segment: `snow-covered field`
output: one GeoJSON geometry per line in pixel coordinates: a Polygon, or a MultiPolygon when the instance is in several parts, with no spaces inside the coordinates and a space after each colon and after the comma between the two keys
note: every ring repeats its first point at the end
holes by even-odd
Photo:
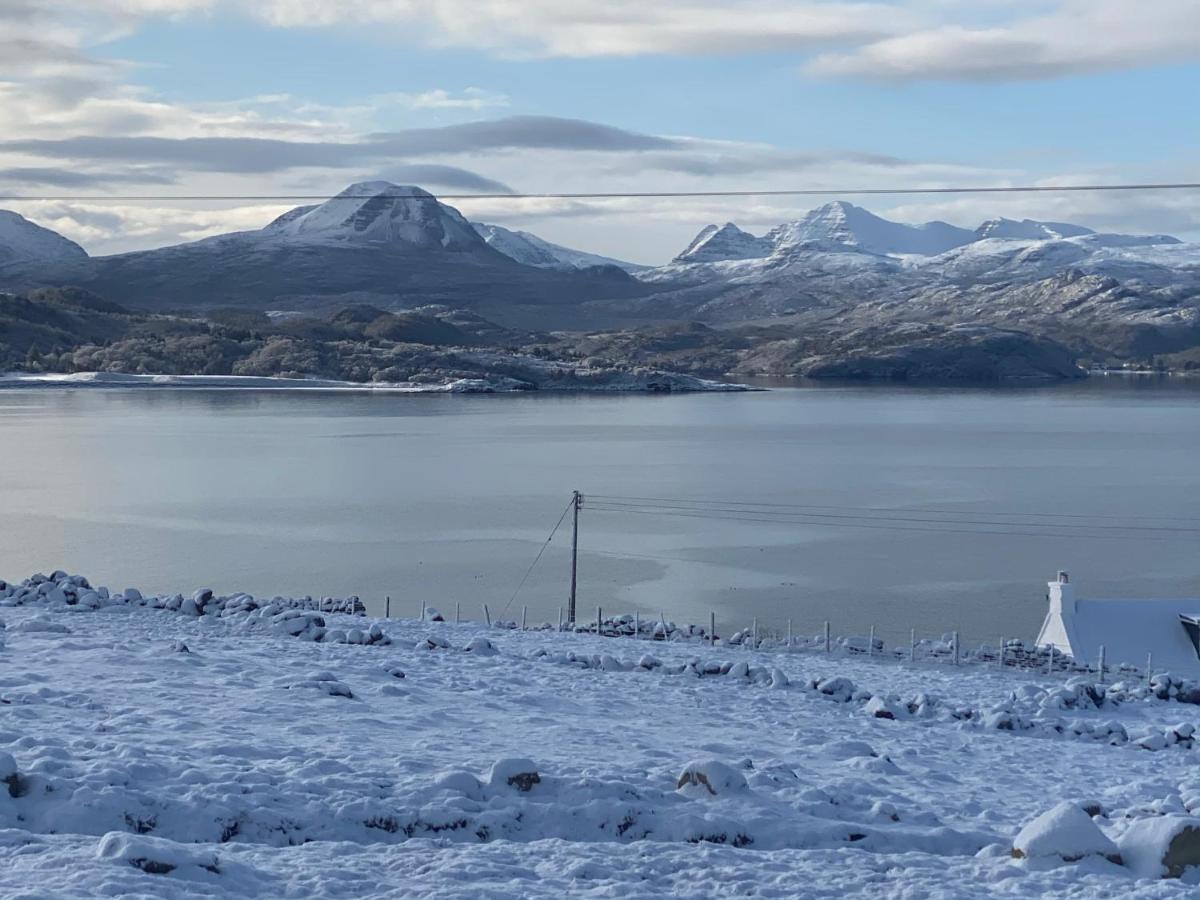
{"type": "Polygon", "coordinates": [[[1192,726],[1200,716],[1187,685],[1071,682],[978,666],[923,665],[831,655],[613,638],[317,613],[243,596],[147,598],[129,590],[106,594],[61,576],[23,586],[0,584],[0,896],[715,896],[1188,896],[1199,890],[1200,868],[1164,881],[1161,851],[1200,819],[1200,746],[1193,747],[1192,726]]]}

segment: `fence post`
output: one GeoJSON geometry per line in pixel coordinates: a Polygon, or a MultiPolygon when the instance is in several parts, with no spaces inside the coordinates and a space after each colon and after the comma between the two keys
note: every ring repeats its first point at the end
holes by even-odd
{"type": "Polygon", "coordinates": [[[875,637],[875,627],[873,624],[870,628],[869,636],[868,655],[869,657],[873,656],[874,643],[875,637]]]}
{"type": "Polygon", "coordinates": [[[953,662],[955,666],[959,665],[960,654],[959,633],[960,632],[956,631],[953,634],[953,662]]]}
{"type": "Polygon", "coordinates": [[[667,625],[665,619],[665,613],[660,610],[660,618],[662,626],[663,637],[663,641],[666,642],[669,640],[667,625]]]}
{"type": "Polygon", "coordinates": [[[710,647],[715,647],[715,641],[716,637],[715,632],[715,611],[710,611],[710,647]]]}
{"type": "Polygon", "coordinates": [[[421,613],[420,618],[423,623],[426,619],[426,601],[422,598],[421,607],[421,613]]]}
{"type": "Polygon", "coordinates": [[[753,649],[758,649],[758,628],[757,617],[754,617],[752,621],[752,643],[753,649]]]}
{"type": "Polygon", "coordinates": [[[527,615],[527,606],[523,605],[522,610],[521,631],[526,631],[527,615]]]}
{"type": "Polygon", "coordinates": [[[490,612],[487,604],[485,602],[483,605],[483,610],[485,614],[485,618],[487,626],[491,627],[492,622],[491,621],[490,612]]]}
{"type": "Polygon", "coordinates": [[[597,605],[596,632],[597,636],[602,636],[602,608],[597,605]]]}
{"type": "Polygon", "coordinates": [[[998,662],[999,668],[1003,669],[1005,665],[1005,651],[1006,647],[1004,638],[1000,639],[998,658],[998,662]]]}
{"type": "Polygon", "coordinates": [[[562,619],[563,611],[561,605],[558,609],[558,625],[557,629],[561,634],[563,624],[562,619]]]}
{"type": "Polygon", "coordinates": [[[915,628],[910,630],[910,663],[915,663],[916,655],[916,645],[915,628]]]}
{"type": "Polygon", "coordinates": [[[1106,649],[1104,645],[1101,645],[1099,649],[1098,668],[1098,677],[1099,683],[1103,684],[1105,675],[1105,659],[1106,649]]]}
{"type": "Polygon", "coordinates": [[[793,638],[792,621],[790,617],[787,621],[787,646],[790,651],[793,647],[793,638]]]}
{"type": "Polygon", "coordinates": [[[385,599],[385,618],[390,618],[390,594],[385,599]]]}
{"type": "Polygon", "coordinates": [[[640,615],[639,611],[635,610],[634,623],[634,640],[638,639],[640,636],[640,615]]]}
{"type": "Polygon", "coordinates": [[[825,651],[827,654],[831,652],[831,645],[830,624],[827,619],[824,623],[824,641],[825,651]]]}
{"type": "Polygon", "coordinates": [[[460,601],[456,601],[455,608],[455,624],[460,624],[461,620],[461,605],[460,601]]]}
{"type": "Polygon", "coordinates": [[[1152,674],[1152,653],[1148,653],[1147,660],[1146,673],[1146,677],[1147,685],[1151,684],[1152,674]]]}

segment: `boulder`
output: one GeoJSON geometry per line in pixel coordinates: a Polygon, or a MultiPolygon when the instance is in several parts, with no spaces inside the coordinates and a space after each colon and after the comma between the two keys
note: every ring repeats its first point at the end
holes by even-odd
{"type": "Polygon", "coordinates": [[[523,792],[529,792],[534,785],[540,783],[541,779],[535,765],[531,760],[523,758],[505,758],[495,761],[489,773],[488,783],[492,787],[511,787],[523,792]]]}
{"type": "Polygon", "coordinates": [[[1174,815],[1133,820],[1120,838],[1118,846],[1124,862],[1140,876],[1146,878],[1180,878],[1188,867],[1200,866],[1200,818],[1174,815]]]}
{"type": "Polygon", "coordinates": [[[1073,862],[1092,856],[1101,857],[1121,865],[1121,855],[1117,845],[1105,835],[1078,803],[1064,801],[1033,819],[1023,827],[1014,840],[1012,854],[1013,858],[1058,858],[1068,862],[1073,862]]]}

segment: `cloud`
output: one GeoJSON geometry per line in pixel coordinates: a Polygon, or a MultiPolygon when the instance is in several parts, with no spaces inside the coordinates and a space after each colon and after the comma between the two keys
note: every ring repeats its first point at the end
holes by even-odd
{"type": "Polygon", "coordinates": [[[848,50],[821,54],[804,67],[808,74],[876,80],[939,80],[1002,81],[1046,79],[1069,75],[1200,60],[1200,4],[1192,0],[1063,0],[1037,3],[1038,14],[1019,16],[984,28],[952,22],[895,35],[848,50]]]}
{"type": "Polygon", "coordinates": [[[418,26],[428,42],[473,47],[518,56],[614,57],[646,54],[725,55],[754,52],[798,51],[824,45],[866,40],[888,34],[912,17],[904,7],[884,2],[782,2],[778,0],[661,0],[652,4],[639,0],[482,0],[343,0],[335,4],[312,0],[261,0],[239,7],[279,27],[329,27],[350,24],[418,26]]]}
{"type": "Polygon", "coordinates": [[[436,89],[419,93],[398,93],[377,98],[381,101],[391,101],[401,106],[414,110],[435,109],[462,109],[476,111],[492,107],[505,107],[509,105],[509,99],[505,94],[489,91],[475,87],[468,87],[457,95],[447,90],[436,89]]]}
{"type": "Polygon", "coordinates": [[[59,188],[93,188],[113,185],[146,184],[164,185],[176,183],[176,178],[168,173],[144,170],[96,171],[42,167],[11,167],[0,169],[0,182],[23,186],[49,186],[59,188]]]}
{"type": "Polygon", "coordinates": [[[424,187],[436,186],[465,191],[492,194],[511,194],[516,193],[510,186],[459,167],[437,164],[409,164],[391,167],[380,171],[375,178],[402,184],[413,184],[424,187]]]}
{"type": "Polygon", "coordinates": [[[57,160],[119,161],[129,163],[178,165],[197,171],[251,173],[278,172],[301,167],[343,167],[373,160],[386,160],[434,154],[464,154],[525,149],[585,150],[611,152],[669,149],[681,146],[680,141],[579,120],[547,117],[523,116],[453,125],[375,134],[356,141],[340,142],[293,141],[250,137],[190,137],[184,138],[104,136],[23,139],[0,141],[0,153],[19,153],[57,160]]]}

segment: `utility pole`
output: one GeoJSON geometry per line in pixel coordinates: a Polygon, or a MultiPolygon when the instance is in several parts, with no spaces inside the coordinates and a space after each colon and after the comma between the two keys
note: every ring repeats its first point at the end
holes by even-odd
{"type": "Polygon", "coordinates": [[[571,576],[568,616],[569,626],[574,627],[576,620],[577,561],[579,514],[582,503],[582,494],[576,490],[573,494],[572,504],[573,512],[572,547],[571,576]]]}

